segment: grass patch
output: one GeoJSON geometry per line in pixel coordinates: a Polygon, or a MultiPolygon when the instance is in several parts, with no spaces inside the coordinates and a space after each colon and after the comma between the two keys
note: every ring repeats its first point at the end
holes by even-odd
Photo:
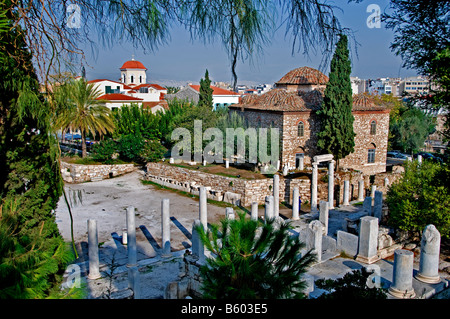
{"type": "Polygon", "coordinates": [[[265,175],[258,172],[255,172],[248,169],[238,168],[231,165],[227,168],[225,168],[225,165],[219,164],[208,164],[204,167],[202,164],[194,165],[190,165],[183,163],[170,164],[167,162],[161,162],[161,164],[173,166],[192,170],[196,170],[201,172],[213,174],[226,177],[234,178],[238,178],[248,180],[262,179],[269,178],[273,177],[273,175],[265,175]]]}
{"type": "Polygon", "coordinates": [[[65,156],[67,157],[62,157],[61,160],[67,163],[73,164],[88,165],[104,165],[125,164],[136,164],[132,162],[127,162],[120,159],[116,159],[108,161],[108,163],[100,162],[95,160],[90,157],[82,158],[78,156],[65,156]]]}

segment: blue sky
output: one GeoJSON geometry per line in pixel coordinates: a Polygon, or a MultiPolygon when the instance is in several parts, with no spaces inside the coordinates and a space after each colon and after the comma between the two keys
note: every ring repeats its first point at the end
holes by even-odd
{"type": "MultiPolygon", "coordinates": [[[[172,28],[171,33],[171,41],[154,52],[145,53],[139,49],[134,49],[132,45],[123,44],[107,49],[99,48],[96,59],[90,50],[86,50],[87,61],[89,65],[86,69],[87,79],[106,78],[117,81],[120,75],[119,67],[133,55],[147,67],[147,82],[158,83],[164,85],[179,84],[183,85],[189,82],[198,82],[207,68],[213,81],[220,81],[231,82],[232,78],[228,58],[223,46],[218,42],[206,45],[201,42],[191,42],[189,33],[181,28],[172,28]]],[[[356,41],[360,44],[357,48],[357,57],[352,49],[352,75],[365,79],[369,78],[390,77],[404,77],[416,75],[415,71],[401,68],[402,61],[388,48],[394,37],[393,31],[385,29],[385,25],[381,23],[381,28],[368,28],[366,21],[371,12],[366,12],[368,4],[376,4],[380,6],[382,13],[388,6],[389,0],[368,0],[361,3],[347,3],[347,0],[337,0],[332,2],[343,10],[335,12],[344,26],[354,30],[356,41]]],[[[244,62],[239,61],[237,68],[238,83],[248,82],[272,84],[292,69],[303,66],[318,68],[321,60],[321,56],[306,57],[300,53],[292,54],[292,42],[285,34],[285,28],[283,25],[274,36],[270,44],[264,48],[264,52],[262,56],[244,62]]]]}

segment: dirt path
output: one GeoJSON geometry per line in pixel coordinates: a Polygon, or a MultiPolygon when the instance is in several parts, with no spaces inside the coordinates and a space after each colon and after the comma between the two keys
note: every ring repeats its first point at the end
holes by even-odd
{"type": "MultiPolygon", "coordinates": [[[[87,219],[96,219],[97,221],[99,243],[105,243],[120,239],[122,231],[126,229],[126,208],[133,205],[136,209],[137,242],[144,247],[150,244],[154,248],[158,249],[161,242],[161,199],[170,198],[171,226],[171,240],[172,250],[181,250],[191,245],[190,238],[193,221],[198,218],[198,200],[184,196],[168,191],[160,190],[151,185],[143,185],[140,180],[143,175],[143,171],[136,171],[119,177],[102,181],[77,184],[66,184],[65,189],[72,202],[76,201],[73,205],[72,210],[74,222],[74,237],[78,247],[87,241],[87,219]],[[78,194],[81,194],[82,201],[80,204],[78,194]]],[[[56,220],[61,233],[65,240],[70,241],[70,219],[67,207],[62,197],[56,209],[56,220]]],[[[208,205],[208,223],[217,223],[225,214],[225,208],[212,205],[208,205]]]]}

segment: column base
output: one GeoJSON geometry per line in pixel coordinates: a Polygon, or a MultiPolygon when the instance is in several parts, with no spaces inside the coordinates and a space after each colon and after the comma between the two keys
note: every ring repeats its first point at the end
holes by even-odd
{"type": "Polygon", "coordinates": [[[440,282],[441,280],[442,279],[438,276],[431,277],[423,275],[419,273],[418,272],[415,276],[416,279],[422,282],[426,283],[435,284],[440,282]]]}
{"type": "Polygon", "coordinates": [[[369,257],[365,257],[365,256],[358,255],[356,258],[356,261],[361,262],[366,264],[370,264],[374,263],[379,260],[380,260],[380,257],[377,255],[369,257]]]}
{"type": "Polygon", "coordinates": [[[392,287],[391,286],[388,290],[388,291],[392,296],[403,299],[411,299],[415,297],[416,295],[414,289],[408,290],[404,290],[404,291],[396,289],[392,287]]]}
{"type": "Polygon", "coordinates": [[[90,280],[93,280],[101,278],[101,275],[99,274],[88,274],[87,278],[90,280]]]}

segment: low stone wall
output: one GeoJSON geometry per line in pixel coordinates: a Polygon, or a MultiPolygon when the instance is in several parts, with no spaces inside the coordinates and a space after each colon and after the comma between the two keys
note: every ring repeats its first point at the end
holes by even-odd
{"type": "Polygon", "coordinates": [[[70,183],[78,183],[90,181],[97,181],[117,176],[134,171],[137,168],[132,164],[123,164],[101,165],[89,165],[75,164],[67,163],[61,160],[60,165],[62,176],[64,181],[70,183]]]}
{"type": "MultiPolygon", "coordinates": [[[[211,174],[198,171],[160,163],[148,163],[147,168],[146,179],[165,186],[185,191],[194,194],[198,194],[199,186],[206,186],[208,198],[244,206],[250,206],[252,202],[257,202],[261,205],[264,204],[265,197],[272,194],[273,182],[272,178],[248,180],[211,174]]],[[[310,183],[309,179],[292,179],[280,177],[280,201],[292,202],[292,193],[295,186],[299,187],[300,195],[303,201],[307,200],[310,201],[310,183]]]]}

